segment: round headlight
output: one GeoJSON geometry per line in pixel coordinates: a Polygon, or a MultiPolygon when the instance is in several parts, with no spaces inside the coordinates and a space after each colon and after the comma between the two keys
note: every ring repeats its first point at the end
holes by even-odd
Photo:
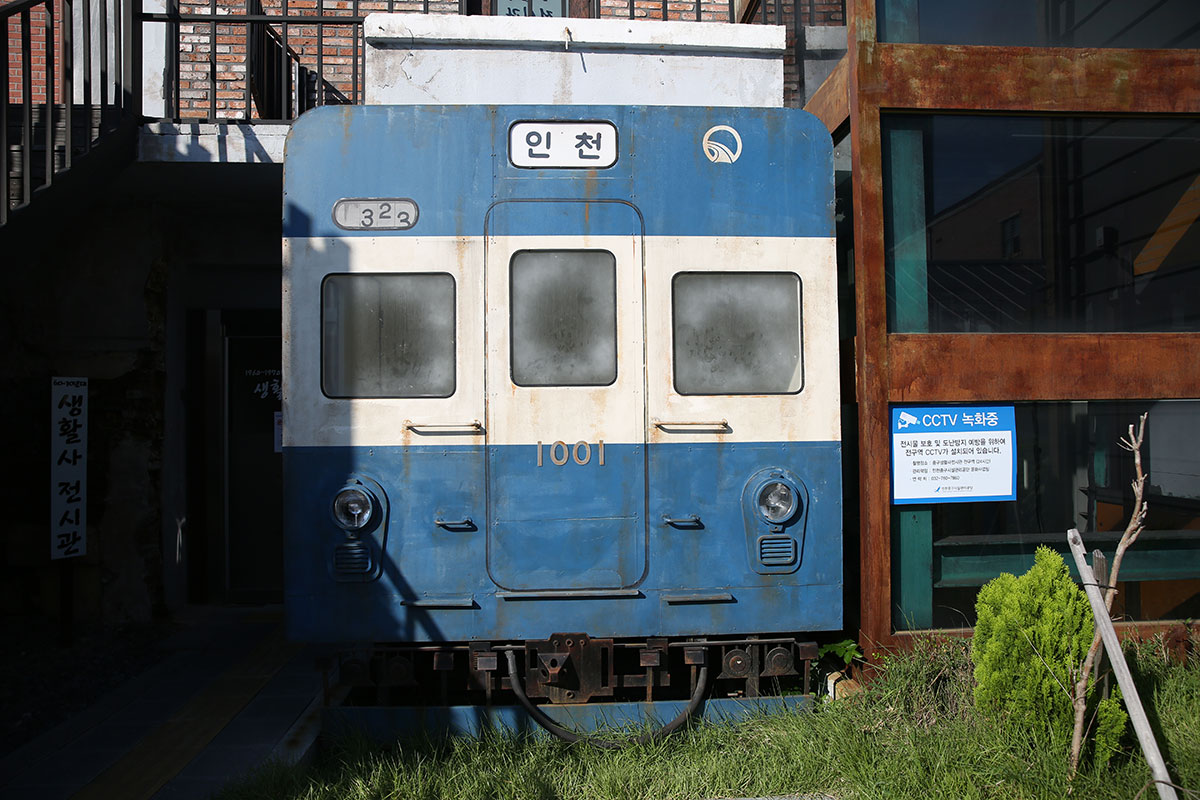
{"type": "Polygon", "coordinates": [[[795,513],[798,503],[796,493],[788,484],[777,481],[772,481],[767,483],[760,489],[757,500],[758,510],[767,521],[774,524],[780,524],[790,519],[795,513]]]}
{"type": "Polygon", "coordinates": [[[374,512],[374,503],[370,494],[361,488],[347,487],[338,492],[333,502],[333,513],[335,521],[339,526],[348,531],[357,531],[363,529],[370,521],[374,512]]]}

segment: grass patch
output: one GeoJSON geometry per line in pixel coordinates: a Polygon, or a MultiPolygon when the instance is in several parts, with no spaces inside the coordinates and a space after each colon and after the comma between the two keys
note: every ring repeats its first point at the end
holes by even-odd
{"type": "MultiPolygon", "coordinates": [[[[1067,781],[1068,733],[1020,726],[983,716],[975,709],[967,641],[923,642],[912,652],[880,657],[880,677],[859,694],[835,703],[819,703],[814,712],[766,715],[735,725],[699,725],[660,743],[611,752],[498,730],[483,737],[409,741],[385,748],[364,740],[342,740],[325,749],[312,764],[296,767],[269,765],[220,794],[221,800],[343,800],[475,798],[626,800],[728,798],[824,792],[839,799],[866,798],[1133,798],[1151,777],[1133,737],[1103,769],[1085,762],[1073,785],[1067,781]]],[[[1194,647],[1187,665],[1169,665],[1159,640],[1130,644],[1126,651],[1172,774],[1185,788],[1200,789],[1200,647],[1194,647]]],[[[1142,796],[1157,796],[1151,787],[1142,796]]]]}

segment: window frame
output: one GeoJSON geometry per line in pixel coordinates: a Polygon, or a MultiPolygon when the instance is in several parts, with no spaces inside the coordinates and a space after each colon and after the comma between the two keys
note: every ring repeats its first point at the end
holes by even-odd
{"type": "Polygon", "coordinates": [[[320,305],[319,322],[319,384],[322,395],[333,400],[404,400],[449,399],[457,393],[459,380],[459,360],[458,307],[459,297],[457,280],[452,272],[439,270],[424,270],[408,272],[349,272],[327,273],[321,279],[318,300],[320,305]],[[325,331],[326,315],[325,293],[328,282],[333,278],[375,278],[414,277],[419,276],[445,276],[451,280],[451,339],[452,377],[450,391],[446,394],[383,394],[373,395],[351,394],[331,394],[327,387],[326,376],[326,335],[325,331]]]}
{"type": "Polygon", "coordinates": [[[671,379],[670,387],[673,392],[684,397],[744,397],[753,396],[782,397],[799,395],[804,391],[806,383],[806,371],[804,325],[804,280],[798,272],[790,270],[755,270],[751,271],[690,269],[677,271],[673,274],[670,281],[671,379]],[[794,391],[774,392],[751,391],[741,392],[684,392],[678,388],[678,370],[680,361],[676,328],[676,288],[679,277],[684,275],[726,276],[789,275],[795,278],[797,291],[797,338],[800,378],[798,387],[794,391]]]}
{"type": "Polygon", "coordinates": [[[620,374],[620,352],[618,323],[619,311],[618,274],[616,254],[604,248],[577,248],[523,248],[513,251],[508,261],[508,334],[509,346],[508,377],[513,386],[528,389],[566,388],[591,389],[613,386],[617,381],[620,374]],[[612,286],[612,378],[606,382],[588,383],[523,383],[518,381],[515,372],[517,337],[514,328],[516,318],[514,312],[514,266],[518,257],[527,253],[603,253],[609,257],[611,266],[612,286]]]}

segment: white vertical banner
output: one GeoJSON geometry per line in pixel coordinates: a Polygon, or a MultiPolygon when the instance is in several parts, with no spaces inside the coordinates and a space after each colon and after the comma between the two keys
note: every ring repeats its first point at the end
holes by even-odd
{"type": "Polygon", "coordinates": [[[53,377],[52,381],[51,400],[51,559],[59,559],[86,555],[87,423],[88,378],[53,377]]]}

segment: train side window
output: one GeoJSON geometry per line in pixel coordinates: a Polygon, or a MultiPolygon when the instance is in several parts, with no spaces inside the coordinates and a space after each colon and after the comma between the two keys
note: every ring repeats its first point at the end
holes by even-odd
{"type": "Polygon", "coordinates": [[[327,396],[377,398],[449,397],[455,392],[455,281],[449,273],[371,274],[328,274],[322,285],[322,389],[327,396]]]}
{"type": "Polygon", "coordinates": [[[609,385],[615,381],[617,370],[616,319],[616,262],[612,253],[602,250],[527,250],[514,253],[510,265],[512,381],[519,386],[586,386],[609,385]]]}
{"type": "Polygon", "coordinates": [[[686,272],[675,275],[672,288],[674,367],[675,390],[684,395],[774,394],[798,393],[803,385],[801,282],[797,274],[780,272],[686,272]]]}

